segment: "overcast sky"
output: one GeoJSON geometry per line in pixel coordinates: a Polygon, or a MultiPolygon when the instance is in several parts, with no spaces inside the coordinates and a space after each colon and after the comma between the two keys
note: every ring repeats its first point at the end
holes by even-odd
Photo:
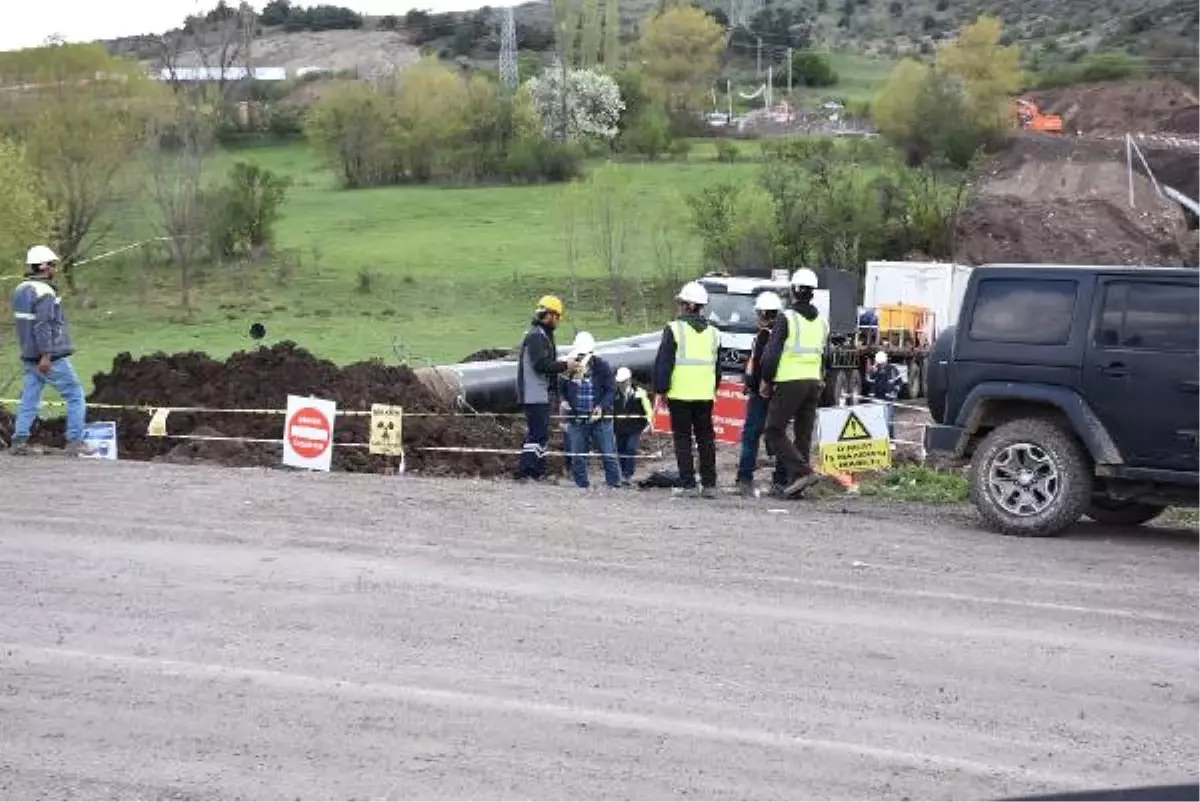
{"type": "MultiPolygon", "coordinates": [[[[180,25],[187,15],[208,10],[216,5],[217,0],[0,0],[4,15],[4,24],[0,26],[0,51],[41,45],[51,35],[60,35],[68,41],[86,41],[145,33],[160,33],[180,25]]],[[[367,15],[402,14],[413,7],[442,11],[470,10],[482,5],[503,6],[515,4],[509,0],[380,0],[293,0],[293,4],[303,6],[323,4],[345,5],[367,15]]],[[[257,0],[251,4],[260,9],[267,0],[257,0]]]]}

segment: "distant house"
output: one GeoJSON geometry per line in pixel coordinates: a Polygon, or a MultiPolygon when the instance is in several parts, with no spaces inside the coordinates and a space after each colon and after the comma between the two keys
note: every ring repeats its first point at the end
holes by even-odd
{"type": "Polygon", "coordinates": [[[227,67],[223,69],[219,67],[177,67],[173,69],[164,66],[155,77],[159,80],[194,83],[221,81],[231,82],[252,78],[257,81],[279,82],[287,79],[287,69],[279,67],[256,67],[250,70],[244,67],[227,67]]]}

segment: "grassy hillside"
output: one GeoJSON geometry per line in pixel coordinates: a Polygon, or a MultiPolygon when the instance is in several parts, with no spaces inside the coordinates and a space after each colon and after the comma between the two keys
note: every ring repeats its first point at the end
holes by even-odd
{"type": "MultiPolygon", "coordinates": [[[[581,209],[576,233],[580,255],[575,294],[568,277],[563,219],[569,189],[566,185],[453,189],[407,187],[347,192],[335,188],[333,176],[307,145],[251,149],[223,155],[217,171],[235,159],[253,161],[292,177],[295,181],[281,221],[275,258],[262,265],[213,267],[196,293],[196,312],[188,319],[180,311],[176,275],[158,260],[116,257],[80,268],[81,293],[67,300],[79,347],[78,366],[85,378],[109,365],[114,354],[199,349],[219,356],[254,344],[247,332],[254,321],[267,326],[267,342],[290,339],[340,363],[367,358],[455,361],[480,348],[511,346],[518,341],[536,298],[547,291],[562,294],[568,303],[567,337],[578,327],[588,327],[600,336],[640,332],[662,323],[660,304],[639,295],[624,326],[617,326],[609,311],[607,285],[594,257],[593,243],[581,209]]],[[[633,191],[630,281],[649,285],[659,269],[653,241],[668,239],[679,271],[689,279],[701,268],[698,242],[688,229],[683,195],[717,180],[754,176],[755,164],[717,164],[710,149],[697,148],[690,163],[619,164],[633,191]]],[[[127,211],[111,246],[154,235],[146,216],[150,208],[127,211]]]]}

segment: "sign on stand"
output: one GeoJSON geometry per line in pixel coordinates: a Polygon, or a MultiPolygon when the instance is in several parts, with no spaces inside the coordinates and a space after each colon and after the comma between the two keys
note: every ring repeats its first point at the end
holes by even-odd
{"type": "MultiPolygon", "coordinates": [[[[723,379],[718,387],[713,416],[714,430],[717,442],[739,446],[746,416],[747,400],[742,391],[744,385],[741,380],[723,379]]],[[[664,398],[656,403],[652,428],[655,433],[666,434],[671,433],[671,426],[669,412],[664,398]]]]}
{"type": "Polygon", "coordinates": [[[852,474],[885,469],[891,466],[891,454],[884,406],[865,403],[857,406],[824,408],[819,410],[819,451],[823,470],[828,473],[852,474]]]}
{"type": "Polygon", "coordinates": [[[327,471],[331,470],[333,439],[333,427],[336,416],[336,402],[326,400],[288,395],[283,445],[283,464],[292,467],[311,470],[327,471]]]}
{"type": "Polygon", "coordinates": [[[379,404],[372,404],[370,427],[369,453],[375,455],[404,456],[402,430],[403,411],[402,407],[379,404]]]}
{"type": "Polygon", "coordinates": [[[118,460],[117,435],[116,422],[96,422],[85,425],[83,438],[84,442],[92,446],[96,452],[88,458],[110,460],[118,460]]]}

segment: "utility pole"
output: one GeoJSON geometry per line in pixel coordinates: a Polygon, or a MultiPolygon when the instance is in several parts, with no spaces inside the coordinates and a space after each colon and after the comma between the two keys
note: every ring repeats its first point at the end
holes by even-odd
{"type": "Polygon", "coordinates": [[[756,78],[762,78],[762,40],[760,36],[756,36],[757,45],[756,52],[756,78]]]}
{"type": "Polygon", "coordinates": [[[773,65],[768,65],[767,79],[764,92],[767,111],[769,111],[772,105],[773,99],[773,65]]]}
{"type": "Polygon", "coordinates": [[[793,89],[793,47],[787,47],[787,75],[788,95],[791,96],[793,89]]]}
{"type": "Polygon", "coordinates": [[[733,118],[733,108],[731,86],[731,80],[727,78],[726,85],[727,100],[728,110],[727,125],[731,125],[733,118]]]}

